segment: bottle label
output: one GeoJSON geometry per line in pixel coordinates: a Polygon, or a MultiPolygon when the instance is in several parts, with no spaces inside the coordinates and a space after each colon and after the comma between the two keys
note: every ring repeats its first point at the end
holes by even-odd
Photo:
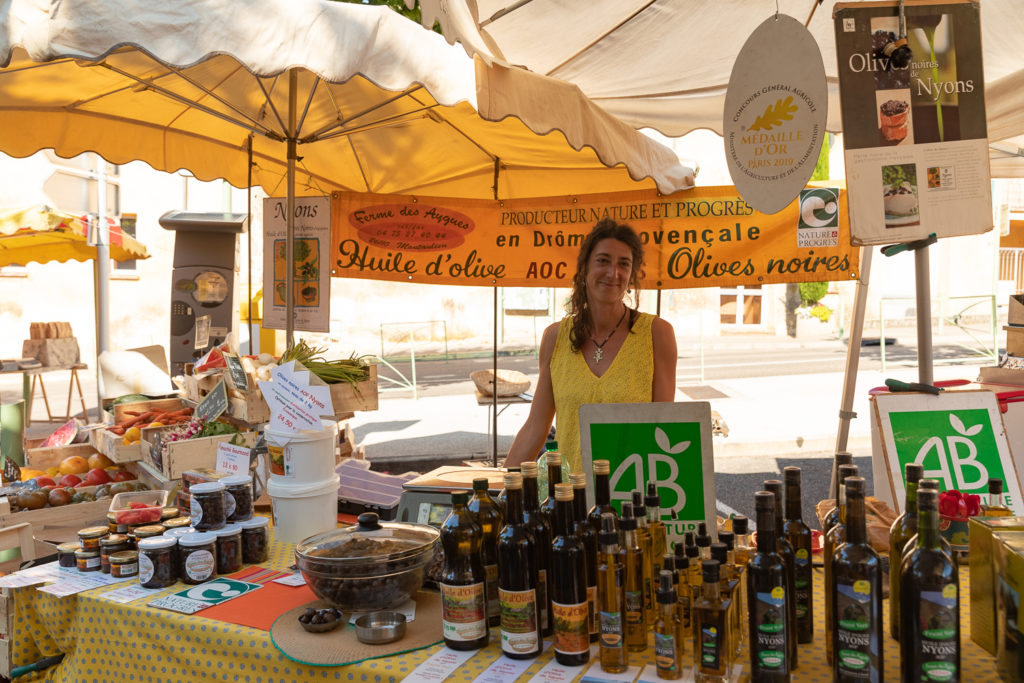
{"type": "Polygon", "coordinates": [[[623,646],[624,637],[622,612],[614,612],[600,611],[600,647],[617,649],[623,646]]]}
{"type": "Polygon", "coordinates": [[[756,603],[754,607],[755,629],[755,641],[752,645],[756,655],[753,660],[757,667],[771,672],[788,673],[786,630],[786,599],[784,587],[776,586],[768,593],[756,592],[756,603]]]}
{"type": "Polygon", "coordinates": [[[547,580],[546,569],[538,569],[537,594],[537,600],[539,605],[540,619],[540,627],[542,631],[547,628],[549,622],[548,615],[548,603],[547,580]]]}
{"type": "Polygon", "coordinates": [[[810,617],[812,570],[808,549],[803,548],[795,550],[795,570],[794,579],[795,599],[796,603],[795,608],[797,619],[803,620],[810,617]]]}
{"type": "Polygon", "coordinates": [[[596,585],[594,586],[589,586],[587,590],[588,604],[588,624],[589,634],[597,634],[600,630],[600,625],[598,613],[598,590],[596,585]]]}
{"type": "Polygon", "coordinates": [[[642,623],[643,619],[643,599],[641,591],[625,591],[625,605],[626,621],[627,625],[638,625],[642,623]]]}
{"type": "Polygon", "coordinates": [[[154,564],[148,555],[144,552],[140,552],[138,555],[139,573],[139,580],[140,584],[146,584],[152,580],[155,570],[154,564]]]}
{"type": "Polygon", "coordinates": [[[535,590],[515,591],[499,590],[501,642],[502,651],[512,654],[529,654],[539,651],[540,636],[537,619],[537,598],[535,590]]]}
{"type": "Polygon", "coordinates": [[[674,636],[670,634],[665,634],[655,633],[654,635],[656,668],[660,671],[667,672],[676,672],[677,668],[676,663],[677,659],[676,652],[677,645],[674,636]]]}
{"type": "Polygon", "coordinates": [[[484,582],[479,582],[468,585],[456,585],[440,584],[442,599],[442,630],[444,639],[455,641],[474,641],[484,636],[487,632],[484,582]]]}
{"type": "Polygon", "coordinates": [[[576,604],[565,604],[552,602],[552,606],[554,626],[554,635],[553,644],[555,651],[564,654],[581,654],[589,651],[589,639],[588,624],[589,612],[588,603],[584,601],[576,604]]]}
{"type": "Polygon", "coordinates": [[[919,604],[921,633],[919,660],[921,664],[920,681],[952,681],[958,679],[957,662],[957,653],[959,646],[957,599],[957,585],[948,583],[941,591],[921,591],[919,604]]]}
{"type": "Polygon", "coordinates": [[[851,584],[837,583],[835,611],[838,625],[836,636],[839,649],[836,653],[838,673],[855,677],[865,677],[870,674],[873,657],[880,645],[874,639],[874,631],[872,627],[871,584],[866,580],[857,580],[851,584]]]}
{"type": "Polygon", "coordinates": [[[213,575],[216,565],[216,561],[213,554],[209,551],[205,550],[200,550],[190,553],[184,563],[186,575],[193,580],[200,581],[204,581],[213,575]]]}
{"type": "Polygon", "coordinates": [[[707,625],[701,629],[700,636],[700,661],[699,666],[701,669],[716,670],[720,669],[721,643],[721,639],[722,635],[715,625],[707,625]]]}
{"type": "Polygon", "coordinates": [[[201,522],[203,515],[202,505],[198,502],[194,496],[190,500],[190,507],[189,505],[191,525],[195,526],[201,522]]]}
{"type": "Polygon", "coordinates": [[[488,564],[484,566],[485,570],[485,581],[487,612],[488,618],[500,615],[498,579],[498,564],[488,564]]]}

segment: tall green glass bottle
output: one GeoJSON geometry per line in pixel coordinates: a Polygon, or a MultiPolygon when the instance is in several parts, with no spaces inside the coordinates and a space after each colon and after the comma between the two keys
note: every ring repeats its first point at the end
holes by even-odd
{"type": "Polygon", "coordinates": [[[841,465],[838,470],[837,481],[838,494],[836,499],[839,518],[825,536],[823,560],[825,569],[824,574],[825,621],[824,619],[825,634],[826,658],[828,664],[832,665],[834,661],[832,648],[833,644],[833,635],[834,611],[832,565],[831,560],[837,547],[846,542],[846,498],[844,484],[846,478],[858,476],[858,468],[854,465],[841,465]]]}
{"type": "Polygon", "coordinates": [[[595,505],[589,510],[588,520],[596,533],[600,533],[602,529],[601,516],[606,513],[612,514],[616,531],[618,527],[618,514],[610,501],[610,465],[608,460],[593,460],[595,505]]]}
{"type": "MultiPolygon", "coordinates": [[[[783,491],[783,483],[778,480],[767,480],[763,482],[764,489],[775,495],[775,525],[776,543],[779,554],[782,558],[786,569],[787,581],[787,595],[796,596],[795,581],[795,551],[783,532],[783,512],[784,508],[783,491]]],[[[786,601],[787,613],[787,628],[791,634],[797,634],[796,599],[786,601]]],[[[791,671],[795,671],[798,665],[797,638],[793,637],[788,639],[789,651],[789,667],[791,671]]]]}
{"type": "Polygon", "coordinates": [[[445,554],[439,583],[442,597],[442,634],[448,648],[458,650],[472,650],[487,646],[489,633],[486,609],[485,572],[481,556],[482,532],[467,508],[468,492],[452,492],[452,509],[440,528],[440,538],[445,554]]]}
{"type": "Polygon", "coordinates": [[[835,474],[832,493],[832,499],[837,503],[825,516],[822,526],[822,536],[826,538],[828,533],[835,524],[839,522],[839,485],[840,487],[839,468],[843,465],[853,465],[853,459],[852,454],[848,452],[837,452],[834,457],[833,470],[835,474]]]}
{"type": "Polygon", "coordinates": [[[938,525],[938,497],[935,491],[919,491],[918,495],[919,527],[917,546],[909,555],[903,565],[901,575],[901,670],[903,681],[961,681],[961,638],[959,604],[959,573],[951,558],[940,547],[938,525]]]}
{"type": "Polygon", "coordinates": [[[522,462],[521,469],[523,480],[524,521],[534,538],[537,551],[537,588],[541,630],[543,636],[551,636],[553,627],[550,617],[550,595],[549,585],[551,553],[551,544],[553,537],[552,528],[546,519],[539,511],[537,466],[535,462],[522,462]]]}
{"type": "Polygon", "coordinates": [[[537,580],[537,552],[533,536],[524,522],[523,505],[522,475],[518,473],[509,473],[504,476],[507,514],[506,524],[499,533],[496,546],[499,569],[499,591],[501,650],[504,655],[513,659],[528,659],[538,657],[543,649],[539,623],[540,614],[536,588],[537,580]]]}
{"type": "Polygon", "coordinates": [[[573,487],[566,483],[555,484],[555,537],[552,543],[551,557],[552,567],[552,613],[554,624],[553,648],[557,662],[566,666],[578,666],[589,662],[590,647],[588,619],[589,613],[585,572],[585,559],[582,544],[573,527],[573,487]]]}
{"type": "Polygon", "coordinates": [[[785,467],[784,471],[785,493],[785,521],[782,529],[794,551],[794,597],[797,629],[796,634],[798,643],[812,643],[814,629],[813,614],[812,533],[802,519],[801,469],[797,467],[785,467]]]}
{"type": "Polygon", "coordinates": [[[500,625],[500,607],[498,597],[498,562],[496,545],[499,532],[504,525],[503,514],[494,500],[489,495],[489,480],[485,478],[473,479],[473,495],[467,506],[474,519],[482,532],[482,556],[486,577],[486,596],[489,625],[496,626],[500,625]]]}
{"type": "Polygon", "coordinates": [[[834,603],[833,624],[833,680],[843,683],[847,681],[882,681],[884,676],[884,650],[882,614],[882,572],[878,555],[871,547],[867,539],[865,504],[865,480],[860,477],[847,477],[845,481],[846,497],[846,543],[838,548],[831,559],[833,582],[832,598],[834,603]]]}
{"type": "Polygon", "coordinates": [[[562,472],[561,465],[562,461],[561,454],[557,451],[552,450],[545,453],[547,468],[547,496],[540,504],[540,512],[547,520],[550,525],[554,528],[554,511],[556,506],[555,495],[555,485],[562,482],[561,476],[562,472]]]}
{"type": "Polygon", "coordinates": [[[918,529],[918,515],[917,494],[918,484],[923,476],[923,465],[908,462],[905,466],[905,510],[893,523],[890,528],[890,563],[889,624],[891,636],[899,642],[900,636],[900,579],[904,547],[918,529]]]}
{"type": "Polygon", "coordinates": [[[599,635],[599,610],[598,606],[597,567],[598,540],[597,535],[587,519],[586,496],[586,475],[582,473],[569,473],[569,479],[574,492],[573,505],[573,523],[575,531],[581,542],[584,550],[585,568],[589,612],[588,623],[590,642],[597,642],[599,635]]]}
{"type": "Polygon", "coordinates": [[[755,492],[755,510],[758,529],[756,551],[747,566],[747,598],[751,613],[749,618],[748,645],[750,664],[751,681],[771,683],[788,682],[790,678],[788,652],[790,648],[789,641],[794,636],[787,628],[787,601],[793,598],[787,594],[787,582],[784,562],[778,553],[775,535],[775,497],[769,491],[755,492]]]}

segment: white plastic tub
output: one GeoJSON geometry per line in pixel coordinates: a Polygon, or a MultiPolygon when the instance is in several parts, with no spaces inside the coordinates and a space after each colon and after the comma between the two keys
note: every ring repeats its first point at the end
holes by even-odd
{"type": "Polygon", "coordinates": [[[272,500],[276,540],[291,544],[297,543],[310,536],[333,529],[337,526],[337,514],[339,477],[335,476],[329,479],[316,482],[297,485],[291,485],[271,479],[268,485],[268,493],[272,500]]]}
{"type": "Polygon", "coordinates": [[[322,482],[334,476],[336,446],[338,442],[338,424],[332,420],[322,420],[323,431],[304,430],[293,433],[266,428],[265,433],[270,459],[270,481],[292,485],[322,482]]]}

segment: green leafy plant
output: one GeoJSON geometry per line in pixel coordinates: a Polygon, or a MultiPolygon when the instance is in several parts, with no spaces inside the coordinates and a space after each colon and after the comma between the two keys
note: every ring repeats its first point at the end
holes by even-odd
{"type": "Polygon", "coordinates": [[[819,302],[828,292],[829,283],[825,282],[801,282],[798,286],[802,306],[810,306],[819,302]]]}

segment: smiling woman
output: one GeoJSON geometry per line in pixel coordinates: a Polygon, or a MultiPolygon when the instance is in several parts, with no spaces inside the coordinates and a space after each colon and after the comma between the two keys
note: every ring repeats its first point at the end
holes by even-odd
{"type": "Polygon", "coordinates": [[[583,241],[580,247],[567,316],[545,330],[541,344],[539,378],[529,417],[512,444],[505,466],[513,466],[536,457],[556,415],[559,449],[572,471],[581,471],[581,460],[578,412],[582,404],[672,401],[675,393],[676,345],[673,328],[668,322],[630,307],[626,302],[627,294],[633,293],[635,303],[643,270],[644,255],[641,239],[631,227],[606,219],[598,223],[583,241]]]}

